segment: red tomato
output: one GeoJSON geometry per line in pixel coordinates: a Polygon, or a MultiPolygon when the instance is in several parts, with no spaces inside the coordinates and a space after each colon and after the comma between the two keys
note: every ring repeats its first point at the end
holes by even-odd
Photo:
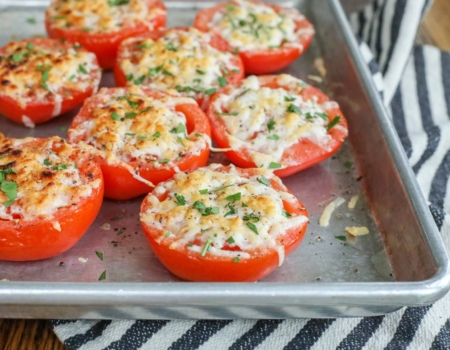
{"type": "MultiPolygon", "coordinates": [[[[46,67],[50,68],[47,74],[51,74],[51,70],[57,69],[57,65],[71,62],[67,50],[73,47],[72,44],[62,42],[58,40],[45,38],[33,38],[14,43],[10,43],[4,47],[0,48],[0,57],[4,58],[0,63],[0,113],[16,122],[30,126],[29,124],[41,124],[74,108],[97,90],[102,75],[94,57],[93,68],[86,77],[87,88],[82,86],[76,81],[70,81],[68,76],[63,82],[61,88],[56,91],[49,91],[43,86],[46,67]],[[21,92],[15,83],[10,81],[11,77],[18,80],[27,81],[30,86],[24,86],[21,92]],[[50,51],[58,56],[52,58],[48,55],[39,54],[39,48],[50,51]]],[[[76,47],[76,51],[87,53],[84,49],[76,47]]]]}
{"type": "MultiPolygon", "coordinates": [[[[111,164],[102,156],[99,160],[103,174],[105,185],[105,197],[113,199],[123,200],[133,198],[140,195],[148,193],[151,189],[147,184],[136,179],[124,165],[118,164],[111,164]]],[[[136,159],[126,163],[130,166],[143,178],[152,183],[157,184],[170,178],[176,173],[176,168],[182,171],[188,171],[193,170],[207,163],[210,151],[209,146],[206,146],[197,156],[189,153],[179,160],[172,160],[172,164],[163,164],[157,168],[151,163],[147,163],[136,159]]],[[[179,112],[185,115],[186,119],[186,128],[189,135],[197,133],[205,134],[210,136],[211,132],[207,118],[204,113],[196,104],[183,103],[175,106],[175,111],[179,112]]],[[[75,117],[69,130],[69,142],[73,144],[86,140],[87,135],[77,133],[71,134],[71,131],[86,120],[93,118],[93,113],[97,105],[102,103],[98,93],[85,101],[84,105],[76,117],[75,117]]],[[[158,98],[169,95],[166,93],[142,87],[142,90],[150,97],[158,98]]],[[[113,94],[116,88],[110,88],[108,93],[113,94]]]]}
{"type": "MultiPolygon", "coordinates": [[[[116,60],[117,52],[118,47],[122,41],[128,38],[138,36],[150,32],[150,28],[157,29],[166,25],[166,9],[162,1],[158,0],[146,0],[147,6],[149,10],[156,9],[162,10],[147,21],[152,25],[138,21],[129,22],[118,30],[110,31],[87,31],[83,28],[73,24],[67,27],[58,27],[54,25],[50,10],[47,10],[45,24],[48,35],[52,38],[63,38],[72,42],[79,43],[88,50],[96,54],[101,67],[105,69],[112,69],[116,60]]],[[[59,2],[54,2],[52,6],[56,5],[59,2]]]]}
{"type": "MultiPolygon", "coordinates": [[[[186,245],[171,246],[177,239],[176,237],[162,238],[167,230],[148,225],[141,221],[144,232],[153,251],[165,267],[171,272],[182,279],[192,281],[217,282],[251,282],[259,280],[265,277],[275,270],[279,264],[279,256],[277,250],[270,248],[245,251],[250,254],[250,258],[241,258],[238,263],[229,257],[218,256],[211,253],[202,256],[197,252],[187,249],[186,245]]],[[[292,253],[300,244],[304,236],[307,226],[306,222],[287,231],[278,237],[278,242],[284,246],[286,257],[292,253]]],[[[308,217],[306,207],[297,199],[295,204],[284,202],[284,209],[294,217],[300,215],[308,217]]],[[[272,187],[278,191],[290,192],[282,183],[279,178],[274,177],[270,181],[272,187]]],[[[241,176],[248,178],[258,174],[257,169],[244,169],[236,168],[241,176]]],[[[141,206],[141,215],[153,207],[147,196],[141,206]]],[[[168,193],[158,194],[151,193],[160,200],[164,200],[168,193]]],[[[225,247],[225,250],[240,250],[240,247],[225,247]]],[[[230,166],[222,166],[220,170],[228,170],[230,166]]]]}
{"type": "MultiPolygon", "coordinates": [[[[347,122],[342,112],[338,107],[326,109],[329,123],[339,116],[339,127],[333,127],[327,132],[332,138],[330,148],[328,151],[320,147],[316,144],[306,138],[302,138],[296,143],[284,151],[280,164],[291,164],[283,169],[275,170],[275,174],[280,177],[285,177],[315,165],[323,160],[328,158],[338,150],[347,136],[348,132],[347,122]]],[[[309,100],[315,98],[320,105],[329,100],[327,96],[319,90],[309,85],[303,88],[299,87],[292,89],[284,85],[278,85],[276,75],[258,76],[261,87],[278,88],[282,88],[290,92],[301,95],[304,100],[309,100]]],[[[216,114],[214,103],[219,98],[222,93],[217,93],[211,97],[211,101],[206,112],[211,124],[213,137],[217,144],[221,148],[230,148],[228,137],[229,133],[221,116],[216,114]]],[[[241,167],[248,168],[252,168],[257,167],[251,158],[252,150],[243,147],[237,150],[225,152],[225,155],[235,164],[241,167]]],[[[223,92],[224,95],[231,91],[234,87],[229,87],[223,92]]]]}
{"type": "MultiPolygon", "coordinates": [[[[295,21],[296,27],[295,31],[302,30],[304,31],[299,35],[297,43],[302,45],[300,47],[290,46],[285,40],[279,48],[239,50],[238,48],[233,48],[230,44],[229,50],[237,50],[244,64],[246,74],[266,74],[275,72],[288,66],[308,48],[314,34],[314,30],[312,24],[303,16],[299,14],[299,19],[295,21]]],[[[194,27],[205,32],[212,31],[220,34],[221,29],[212,27],[211,23],[216,13],[225,10],[228,5],[239,7],[239,4],[235,2],[228,2],[219,4],[211,8],[203,9],[198,12],[194,22],[194,27]]],[[[261,2],[251,1],[258,4],[263,4],[273,9],[278,13],[281,11],[297,11],[294,9],[286,9],[277,5],[261,2]]]]}
{"type": "MultiPolygon", "coordinates": [[[[28,220],[14,213],[14,220],[0,219],[0,230],[2,238],[0,242],[0,260],[17,261],[29,261],[49,258],[62,253],[73,247],[85,233],[96,217],[102,204],[104,187],[100,168],[91,155],[84,151],[76,150],[70,157],[72,161],[76,163],[82,180],[84,184],[100,179],[102,184],[97,187],[93,187],[91,195],[72,205],[57,209],[55,214],[50,217],[41,217],[28,220]]],[[[32,139],[17,148],[22,151],[24,147],[41,147],[47,139],[32,139]]],[[[58,153],[58,148],[53,148],[54,153],[58,153]]],[[[39,196],[39,191],[30,195],[39,196]]],[[[10,180],[15,181],[13,176],[10,180]]]]}
{"type": "MultiPolygon", "coordinates": [[[[126,41],[119,47],[118,56],[114,69],[114,73],[116,86],[126,86],[137,82],[128,81],[124,72],[121,66],[122,62],[125,58],[125,52],[131,52],[131,57],[139,53],[140,49],[137,41],[126,41]]],[[[244,78],[244,67],[242,61],[238,56],[235,56],[230,59],[232,64],[237,67],[238,71],[234,72],[227,72],[230,74],[224,76],[227,85],[236,84],[244,78]]],[[[228,44],[218,35],[213,34],[210,45],[218,50],[223,52],[228,50],[228,44]]],[[[165,36],[168,31],[172,31],[175,29],[173,28],[166,30],[161,30],[146,34],[135,40],[149,38],[153,40],[157,40],[165,36]]],[[[200,107],[206,107],[206,103],[210,100],[201,93],[195,92],[195,98],[200,107]]],[[[190,28],[177,28],[174,30],[184,31],[188,31],[190,28]]],[[[187,96],[191,95],[181,92],[180,95],[187,96]]],[[[171,86],[167,88],[175,89],[177,86],[171,86]]],[[[155,68],[153,67],[148,67],[148,69],[155,68]]],[[[217,89],[221,89],[218,85],[217,89]]]]}

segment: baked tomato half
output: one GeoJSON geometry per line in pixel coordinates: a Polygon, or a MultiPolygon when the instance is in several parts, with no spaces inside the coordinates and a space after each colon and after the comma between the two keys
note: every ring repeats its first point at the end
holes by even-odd
{"type": "Polygon", "coordinates": [[[68,132],[70,143],[82,146],[92,146],[100,161],[105,183],[105,197],[122,200],[149,193],[154,185],[170,178],[178,171],[190,171],[206,164],[210,151],[210,127],[206,116],[193,99],[189,98],[171,96],[162,92],[143,87],[132,86],[125,88],[103,88],[95,95],[88,99],[74,120],[68,132]]]}
{"type": "Polygon", "coordinates": [[[46,12],[45,23],[48,35],[53,38],[60,38],[79,43],[89,51],[95,53],[102,68],[109,69],[113,68],[116,59],[118,46],[124,39],[140,35],[165,26],[166,22],[166,9],[161,0],[54,0],[46,12]]]}
{"type": "Polygon", "coordinates": [[[244,64],[246,74],[268,74],[279,70],[288,66],[308,48],[314,34],[314,29],[311,23],[297,10],[293,8],[285,8],[272,4],[254,1],[237,0],[219,4],[211,8],[203,9],[198,12],[194,23],[195,27],[202,31],[216,33],[226,40],[233,51],[238,52],[244,64]]]}
{"type": "Polygon", "coordinates": [[[331,101],[319,90],[290,75],[251,76],[243,80],[240,85],[228,88],[212,97],[207,113],[211,124],[213,137],[219,147],[228,150],[225,154],[234,164],[246,168],[260,167],[275,170],[276,176],[285,177],[312,166],[329,157],[339,149],[348,134],[347,122],[337,103],[331,101]]]}
{"type": "Polygon", "coordinates": [[[249,282],[262,279],[282,264],[285,258],[298,247],[305,233],[308,221],[308,215],[304,207],[272,172],[262,169],[241,169],[232,165],[228,166],[214,164],[190,173],[177,173],[172,180],[161,183],[146,197],[141,207],[141,225],[153,251],[167,269],[182,279],[193,281],[224,282],[249,282]]]}
{"type": "Polygon", "coordinates": [[[85,151],[74,148],[58,137],[43,139],[30,138],[20,139],[6,139],[0,134],[0,230],[1,234],[0,245],[0,260],[17,261],[29,261],[49,258],[65,252],[76,244],[97,216],[103,200],[103,182],[100,167],[90,154],[85,151]]]}
{"type": "Polygon", "coordinates": [[[203,33],[193,28],[176,28],[152,33],[144,37],[128,39],[122,43],[119,49],[118,58],[115,68],[115,78],[117,86],[136,85],[143,85],[155,89],[169,92],[175,95],[195,98],[199,105],[205,108],[210,95],[230,84],[237,84],[244,76],[244,70],[240,58],[226,51],[227,45],[218,35],[203,33]]]}
{"type": "Polygon", "coordinates": [[[0,113],[6,117],[29,127],[45,122],[70,110],[82,103],[84,99],[91,95],[97,90],[101,77],[101,73],[95,55],[83,49],[78,44],[63,43],[59,40],[44,38],[34,38],[10,43],[0,49],[0,113]]]}

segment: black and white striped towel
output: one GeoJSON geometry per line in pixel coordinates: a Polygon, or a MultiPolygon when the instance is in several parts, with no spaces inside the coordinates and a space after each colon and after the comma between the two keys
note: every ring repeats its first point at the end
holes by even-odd
{"type": "MultiPolygon", "coordinates": [[[[88,320],[52,322],[55,332],[69,348],[94,350],[99,349],[187,349],[256,349],[260,350],[289,349],[406,349],[414,350],[431,349],[450,349],[450,294],[431,306],[416,308],[406,308],[386,316],[346,319],[265,320],[175,321],[97,321],[88,320]]],[[[384,100],[392,115],[394,123],[418,180],[446,244],[450,246],[450,55],[429,46],[413,47],[414,37],[421,18],[430,1],[424,0],[376,0],[362,11],[351,15],[350,20],[356,34],[362,39],[361,50],[374,75],[375,82],[381,89],[384,85],[384,100]]]]}

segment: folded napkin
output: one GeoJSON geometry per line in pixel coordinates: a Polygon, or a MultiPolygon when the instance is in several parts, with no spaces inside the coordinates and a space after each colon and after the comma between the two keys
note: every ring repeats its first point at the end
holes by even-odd
{"type": "MultiPolygon", "coordinates": [[[[116,321],[74,320],[56,320],[51,322],[55,332],[68,348],[81,350],[112,349],[171,349],[175,350],[210,349],[256,349],[260,350],[289,349],[396,349],[450,349],[450,296],[448,295],[433,305],[416,308],[406,308],[385,316],[345,319],[261,320],[200,320],[196,321],[176,320],[120,320],[116,321]]],[[[383,96],[403,145],[446,245],[450,246],[450,55],[430,46],[413,46],[415,35],[423,14],[430,2],[425,0],[376,0],[360,12],[351,14],[349,19],[355,33],[361,40],[361,51],[373,74],[374,81],[380,91],[384,89],[383,96]]]]}

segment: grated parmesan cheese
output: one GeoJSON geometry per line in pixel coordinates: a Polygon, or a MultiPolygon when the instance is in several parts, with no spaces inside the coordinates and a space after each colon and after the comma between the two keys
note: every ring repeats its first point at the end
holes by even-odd
{"type": "Polygon", "coordinates": [[[344,203],[345,203],[345,199],[341,198],[342,197],[337,197],[337,198],[326,206],[319,220],[319,225],[323,227],[328,227],[329,225],[330,220],[331,216],[335,210],[337,208],[344,203]]]}

